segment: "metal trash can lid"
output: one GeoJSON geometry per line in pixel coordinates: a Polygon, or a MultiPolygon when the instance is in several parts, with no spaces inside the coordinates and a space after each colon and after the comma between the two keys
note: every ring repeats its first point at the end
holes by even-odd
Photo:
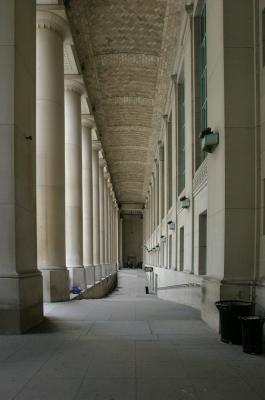
{"type": "Polygon", "coordinates": [[[239,316],[238,318],[242,320],[246,320],[255,321],[260,320],[264,321],[265,319],[265,317],[255,316],[239,316]]]}

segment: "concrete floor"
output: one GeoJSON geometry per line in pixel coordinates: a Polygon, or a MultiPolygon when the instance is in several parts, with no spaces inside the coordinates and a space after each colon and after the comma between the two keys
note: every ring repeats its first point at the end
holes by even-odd
{"type": "Polygon", "coordinates": [[[144,287],[146,283],[143,272],[125,270],[119,273],[119,289],[107,298],[99,300],[85,300],[45,305],[47,320],[43,325],[29,334],[18,336],[0,336],[0,400],[35,400],[204,400],[265,400],[265,357],[247,355],[243,353],[241,347],[221,343],[218,335],[206,326],[201,320],[197,311],[181,305],[160,300],[152,295],[145,295],[144,287]]]}

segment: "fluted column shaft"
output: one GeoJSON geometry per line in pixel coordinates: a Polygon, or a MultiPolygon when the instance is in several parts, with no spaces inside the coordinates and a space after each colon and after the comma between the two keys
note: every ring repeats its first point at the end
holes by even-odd
{"type": "Polygon", "coordinates": [[[69,299],[69,285],[68,272],[66,268],[65,247],[65,174],[64,131],[64,72],[63,43],[66,36],[67,28],[66,22],[61,18],[48,12],[37,12],[37,61],[36,70],[37,76],[36,105],[37,119],[36,123],[37,133],[37,141],[36,145],[37,153],[37,231],[38,267],[42,272],[44,287],[44,301],[60,301],[69,299]]]}
{"type": "Polygon", "coordinates": [[[66,79],[65,84],[65,207],[66,243],[66,264],[69,271],[70,283],[70,287],[78,287],[83,290],[86,286],[85,279],[85,271],[83,265],[83,226],[82,193],[82,147],[81,124],[81,96],[84,88],[77,82],[66,79]]]}

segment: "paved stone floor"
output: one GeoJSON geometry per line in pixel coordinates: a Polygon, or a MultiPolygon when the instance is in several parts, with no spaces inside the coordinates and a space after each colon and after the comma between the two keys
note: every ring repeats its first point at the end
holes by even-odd
{"type": "Polygon", "coordinates": [[[256,400],[265,399],[265,356],[252,356],[244,354],[240,346],[228,345],[220,342],[219,336],[202,322],[197,311],[187,307],[158,299],[152,295],[145,295],[144,287],[145,283],[144,274],[140,271],[123,270],[119,275],[119,289],[107,298],[99,300],[85,300],[45,305],[47,321],[31,333],[19,336],[0,336],[0,400],[7,400],[182,400],[256,400]]]}

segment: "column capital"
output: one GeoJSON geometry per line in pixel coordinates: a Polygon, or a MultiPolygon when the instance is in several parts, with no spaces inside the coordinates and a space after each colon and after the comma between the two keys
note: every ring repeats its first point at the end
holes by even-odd
{"type": "Polygon", "coordinates": [[[85,87],[83,83],[76,80],[71,79],[67,78],[64,81],[64,87],[66,91],[72,91],[78,93],[80,96],[84,94],[85,92],[85,87]]]}
{"type": "Polygon", "coordinates": [[[95,123],[94,116],[89,114],[82,114],[81,116],[81,120],[82,126],[87,127],[91,129],[95,127],[96,126],[95,123]]]}
{"type": "Polygon", "coordinates": [[[60,34],[59,35],[63,41],[66,41],[70,43],[72,41],[69,27],[67,21],[62,18],[56,14],[53,13],[48,11],[37,11],[36,24],[37,29],[45,29],[52,30],[58,34],[60,34]]]}
{"type": "Polygon", "coordinates": [[[109,193],[111,194],[112,188],[112,183],[109,181],[111,180],[107,181],[107,185],[109,189],[109,193]]]}
{"type": "Polygon", "coordinates": [[[101,157],[99,159],[99,166],[103,169],[107,164],[105,159],[101,157]]]}
{"type": "Polygon", "coordinates": [[[97,140],[93,140],[92,142],[92,146],[93,150],[98,152],[102,149],[101,142],[97,140]]]}
{"type": "Polygon", "coordinates": [[[110,177],[110,175],[108,171],[104,171],[104,178],[107,182],[110,177]]]}

